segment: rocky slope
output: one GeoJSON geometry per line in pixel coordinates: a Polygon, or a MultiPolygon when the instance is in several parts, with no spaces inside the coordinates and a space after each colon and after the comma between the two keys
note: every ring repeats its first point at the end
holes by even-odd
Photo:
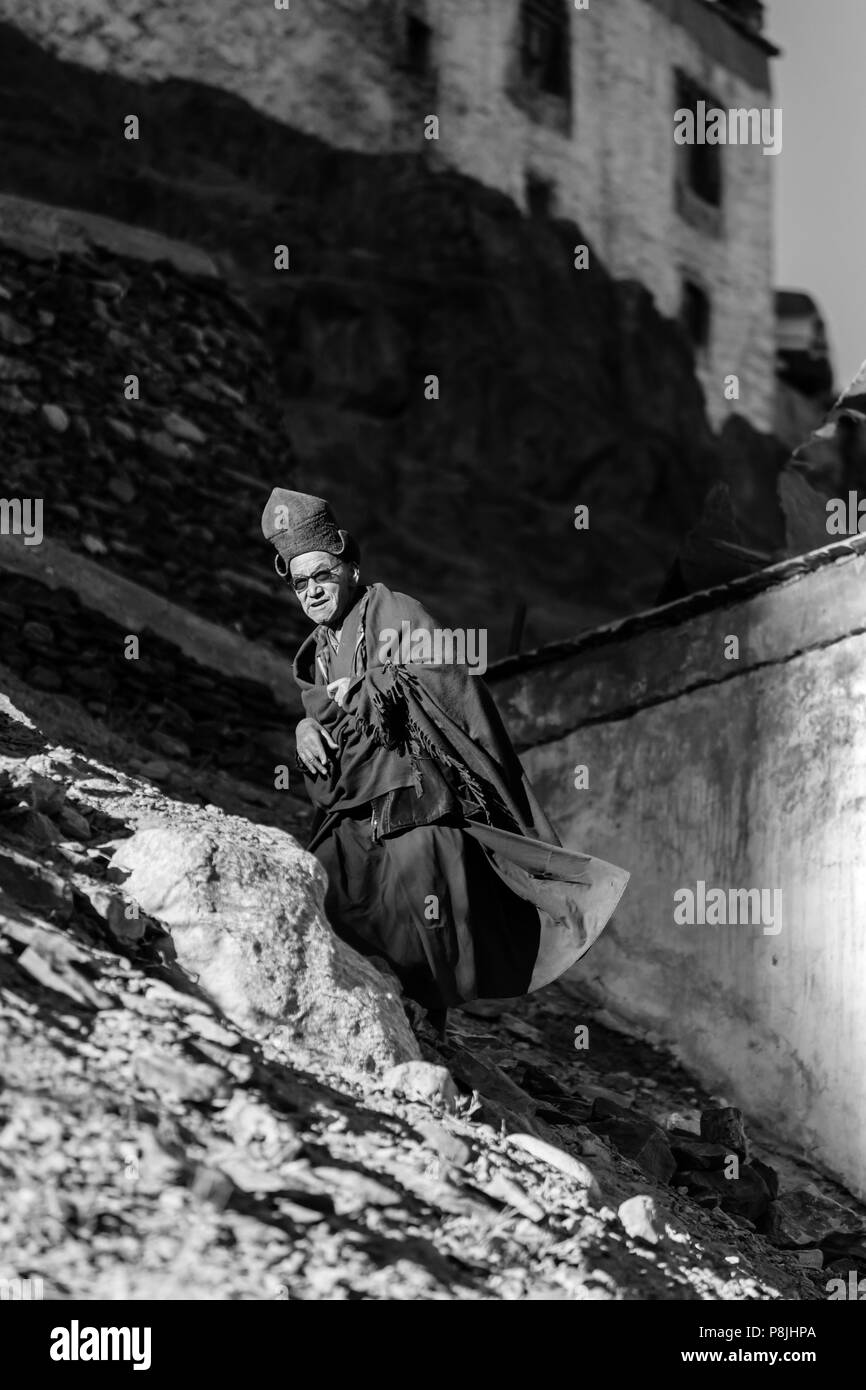
{"type": "Polygon", "coordinates": [[[46,535],[58,559],[51,575],[0,544],[0,1027],[6,1066],[0,1100],[0,1277],[40,1277],[50,1298],[817,1298],[832,1266],[864,1270],[863,1213],[765,1134],[746,1140],[723,1098],[704,1095],[658,1048],[621,1038],[576,995],[557,986],[530,1000],[459,1012],[441,1046],[404,1012],[393,978],[335,942],[321,914],[321,872],[303,851],[307,809],[274,775],[290,761],[292,719],[281,686],[194,660],[178,635],[103,609],[93,596],[126,582],[175,604],[178,629],[195,616],[286,658],[301,635],[296,610],[274,580],[257,522],[275,480],[328,493],[364,542],[369,572],[415,593],[450,621],[489,626],[492,657],[505,649],[517,600],[529,604],[528,644],[649,603],[712,481],[738,479],[774,536],[782,534],[772,446],[735,425],[720,445],[708,432],[686,345],[641,288],[571,268],[579,228],[520,218],[510,203],[417,157],[377,160],[333,151],[270,122],[235,99],[188,82],[140,85],[50,57],[8,26],[0,26],[1,190],[124,219],[129,248],[38,251],[0,226],[0,388],[4,496],[44,498],[46,535]],[[231,282],[143,260],[131,249],[142,226],[208,248],[231,282]],[[291,243],[292,273],[273,272],[273,246],[291,243]],[[141,115],[141,142],[118,136],[126,111],[141,115]],[[440,375],[440,401],[423,400],[426,373],[440,375]],[[573,530],[576,503],[590,505],[590,531],[573,530]],[[719,1177],[730,1150],[743,1164],[738,1180],[719,1177]],[[574,1027],[588,1024],[592,1046],[576,1051],[574,1027]],[[141,638],[137,660],[123,658],[129,632],[141,638]],[[140,400],[123,395],[127,375],[139,376],[140,400]],[[72,560],[95,566],[76,589],[72,560]]]}
{"type": "Polygon", "coordinates": [[[762,1137],[748,1140],[722,1097],[705,1097],[661,1050],[613,1034],[579,997],[553,986],[538,997],[457,1011],[443,1045],[407,1025],[394,980],[334,941],[321,916],[321,872],[286,833],[175,799],[128,770],[129,747],[62,695],[35,693],[3,668],[0,716],[0,1028],[5,1067],[0,1103],[0,1269],[5,1277],[42,1279],[46,1298],[349,1299],[809,1299],[823,1297],[829,1268],[864,1268],[863,1215],[835,1201],[833,1189],[762,1137]],[[734,1147],[744,1160],[738,1181],[724,1182],[718,1160],[734,1147]],[[590,1048],[575,1051],[575,1028],[587,1024],[590,1048]],[[771,1200],[778,1170],[783,1193],[771,1200]]]}

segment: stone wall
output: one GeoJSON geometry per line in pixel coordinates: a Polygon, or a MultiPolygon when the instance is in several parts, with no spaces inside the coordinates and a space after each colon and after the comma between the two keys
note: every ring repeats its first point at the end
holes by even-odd
{"type": "Polygon", "coordinates": [[[664,314],[678,313],[684,276],[701,284],[714,306],[711,347],[700,369],[711,419],[718,424],[733,408],[723,395],[723,377],[732,372],[740,377],[740,400],[733,407],[763,430],[771,427],[773,390],[771,198],[772,159],[753,146],[724,148],[722,224],[713,232],[678,214],[674,192],[677,149],[673,143],[674,73],[678,67],[708,90],[724,108],[772,105],[766,52],[697,0],[611,0],[571,15],[571,108],[558,98],[528,101],[517,74],[519,0],[298,0],[285,11],[266,3],[143,4],[142,0],[69,0],[60,16],[51,0],[0,0],[0,14],[64,56],[92,68],[144,79],[183,77],[238,94],[271,116],[339,147],[367,152],[419,151],[510,195],[523,206],[529,175],[552,185],[552,212],[579,222],[614,274],[650,285],[664,314]],[[430,26],[429,65],[413,68],[406,36],[410,15],[430,26]],[[441,119],[439,144],[423,140],[423,118],[433,112],[441,119]]]}
{"type": "Polygon", "coordinates": [[[709,594],[662,609],[492,673],[494,693],[520,746],[527,770],[567,844],[621,864],[633,874],[616,919],[578,970],[582,984],[627,1023],[652,1029],[676,1046],[682,1057],[756,1119],[772,1124],[861,1195],[866,1191],[866,1009],[860,984],[864,971],[863,895],[866,891],[866,647],[862,611],[866,542],[862,537],[709,594]],[[781,931],[769,923],[678,925],[674,894],[701,881],[709,888],[781,890],[781,931]],[[588,768],[589,789],[575,790],[576,766],[588,768]],[[739,637],[739,660],[724,658],[729,637],[739,637]]]}

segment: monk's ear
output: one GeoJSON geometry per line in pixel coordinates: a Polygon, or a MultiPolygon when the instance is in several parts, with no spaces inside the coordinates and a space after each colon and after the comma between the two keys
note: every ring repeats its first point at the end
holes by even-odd
{"type": "Polygon", "coordinates": [[[353,581],[356,585],[359,581],[360,572],[358,566],[354,565],[352,568],[353,581]]]}

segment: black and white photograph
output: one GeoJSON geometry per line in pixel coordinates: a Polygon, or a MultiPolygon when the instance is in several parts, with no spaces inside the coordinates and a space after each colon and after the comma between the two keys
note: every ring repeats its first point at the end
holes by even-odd
{"type": "Polygon", "coordinates": [[[637,1372],[706,1364],[808,1364],[830,1376],[856,1354],[852,1314],[826,1305],[866,1300],[866,204],[860,170],[866,119],[863,0],[273,0],[0,0],[0,1318],[14,1313],[24,1374],[220,1374],[274,1367],[309,1325],[284,1303],[596,1303],[590,1365],[637,1372]]]}

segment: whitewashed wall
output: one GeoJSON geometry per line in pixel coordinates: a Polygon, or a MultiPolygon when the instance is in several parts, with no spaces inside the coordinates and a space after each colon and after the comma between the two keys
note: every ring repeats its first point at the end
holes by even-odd
{"type": "Polygon", "coordinates": [[[826,1166],[860,1196],[866,1196],[866,558],[863,541],[821,553],[837,560],[746,597],[742,585],[718,592],[713,605],[684,619],[680,604],[659,611],[656,626],[629,620],[604,643],[588,643],[550,664],[492,679],[494,693],[518,742],[528,771],[566,843],[628,867],[633,876],[615,920],[576,973],[592,993],[625,1021],[659,1032],[708,1081],[826,1166]],[[711,887],[781,889],[782,931],[769,935],[758,925],[678,925],[674,919],[674,893],[701,880],[711,887]],[[589,790],[574,790],[574,767],[589,767],[589,790]],[[738,662],[723,657],[727,637],[741,641],[738,662]]]}

